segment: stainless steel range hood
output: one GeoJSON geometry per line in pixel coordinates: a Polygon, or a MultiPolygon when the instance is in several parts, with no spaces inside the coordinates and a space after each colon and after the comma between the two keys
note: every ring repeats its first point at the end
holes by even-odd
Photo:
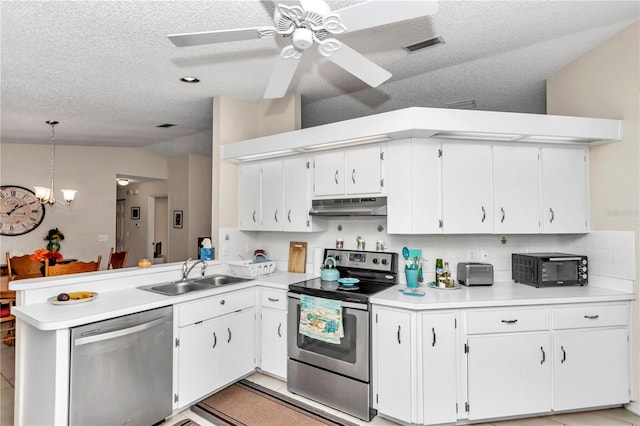
{"type": "Polygon", "coordinates": [[[387,216],[387,197],[368,197],[366,198],[344,198],[334,199],[312,200],[312,207],[309,214],[316,216],[387,216]]]}

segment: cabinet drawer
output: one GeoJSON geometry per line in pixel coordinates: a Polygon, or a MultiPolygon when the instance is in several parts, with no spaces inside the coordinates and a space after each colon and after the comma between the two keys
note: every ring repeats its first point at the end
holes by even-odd
{"type": "Polygon", "coordinates": [[[529,331],[548,330],[550,327],[550,316],[548,308],[538,308],[534,309],[513,309],[482,311],[470,311],[467,315],[467,334],[476,334],[529,331]]]}
{"type": "Polygon", "coordinates": [[[552,312],[553,324],[553,329],[587,328],[596,327],[619,326],[626,326],[628,323],[628,303],[621,303],[619,304],[600,304],[576,306],[558,307],[553,308],[552,312]]]}
{"type": "Polygon", "coordinates": [[[271,308],[286,311],[287,309],[287,300],[286,291],[272,289],[262,288],[260,290],[260,303],[261,307],[271,308]]]}
{"type": "Polygon", "coordinates": [[[254,288],[222,294],[191,302],[188,302],[178,305],[178,326],[180,327],[202,321],[253,306],[255,305],[254,296],[254,288]]]}

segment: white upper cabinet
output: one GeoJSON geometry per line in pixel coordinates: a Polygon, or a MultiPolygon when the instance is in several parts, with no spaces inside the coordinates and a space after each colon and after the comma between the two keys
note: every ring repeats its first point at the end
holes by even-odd
{"type": "Polygon", "coordinates": [[[493,233],[527,234],[540,232],[540,148],[535,146],[493,146],[493,233]]]}
{"type": "Polygon", "coordinates": [[[391,234],[433,234],[441,232],[440,220],[441,216],[441,192],[440,143],[433,143],[423,139],[408,139],[388,144],[386,155],[386,172],[387,206],[388,210],[387,223],[387,231],[391,234]]]}
{"type": "Polygon", "coordinates": [[[442,144],[442,207],[443,233],[489,233],[493,232],[492,183],[491,173],[492,155],[491,145],[478,143],[460,143],[448,142],[442,144]]]}
{"type": "Polygon", "coordinates": [[[261,163],[262,173],[262,179],[261,183],[262,193],[262,230],[274,231],[283,229],[283,171],[282,160],[278,161],[270,161],[261,163]]]}
{"type": "Polygon", "coordinates": [[[260,163],[243,164],[239,168],[239,195],[238,193],[240,229],[245,230],[257,230],[261,229],[261,167],[260,163]]]}
{"type": "Polygon", "coordinates": [[[587,148],[559,147],[546,146],[541,149],[542,181],[542,228],[544,233],[584,233],[589,231],[589,217],[587,196],[588,186],[588,157],[587,148]]]}
{"type": "Polygon", "coordinates": [[[305,157],[292,157],[280,160],[272,160],[240,165],[239,192],[240,230],[247,230],[305,232],[320,231],[326,229],[326,222],[321,219],[314,219],[308,214],[311,207],[311,181],[309,160],[305,157]]]}
{"type": "Polygon", "coordinates": [[[383,190],[383,148],[380,144],[345,150],[326,152],[315,155],[313,161],[314,166],[313,191],[314,197],[324,197],[350,195],[382,194],[383,190]]]}

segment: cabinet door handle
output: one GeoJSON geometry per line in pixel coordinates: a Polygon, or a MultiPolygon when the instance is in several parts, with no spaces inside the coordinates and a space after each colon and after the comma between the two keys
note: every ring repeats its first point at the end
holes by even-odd
{"type": "Polygon", "coordinates": [[[354,185],[356,183],[355,178],[356,169],[353,169],[352,172],[352,181],[354,185]]]}
{"type": "Polygon", "coordinates": [[[278,210],[276,209],[274,213],[274,219],[277,224],[278,221],[278,210]]]}
{"type": "Polygon", "coordinates": [[[228,342],[227,340],[228,344],[231,340],[231,336],[232,337],[230,328],[228,328],[228,342]]]}
{"type": "Polygon", "coordinates": [[[289,208],[287,215],[288,222],[291,223],[291,211],[289,208]]]}
{"type": "Polygon", "coordinates": [[[542,359],[540,363],[543,364],[544,364],[544,363],[546,359],[546,355],[544,350],[542,346],[541,345],[540,349],[542,353],[542,359]]]}
{"type": "Polygon", "coordinates": [[[213,332],[214,343],[213,344],[212,349],[214,349],[217,345],[217,337],[215,332],[213,332]]]}
{"type": "Polygon", "coordinates": [[[566,360],[566,352],[563,346],[561,346],[562,356],[563,354],[561,361],[561,363],[564,363],[566,360]]]}
{"type": "Polygon", "coordinates": [[[279,323],[277,330],[278,337],[282,337],[281,331],[281,327],[282,323],[279,323]]]}
{"type": "Polygon", "coordinates": [[[597,314],[595,315],[585,315],[584,318],[587,319],[598,319],[599,317],[599,315],[597,314]]]}
{"type": "Polygon", "coordinates": [[[334,179],[336,186],[339,182],[338,179],[338,175],[339,171],[337,169],[335,172],[334,179]]]}
{"type": "Polygon", "coordinates": [[[482,218],[481,222],[484,223],[486,219],[486,211],[484,207],[484,206],[481,207],[482,213],[482,218]]]}
{"type": "Polygon", "coordinates": [[[553,209],[552,208],[548,209],[550,210],[550,219],[549,223],[553,223],[553,222],[555,218],[555,214],[553,209]]]}
{"type": "Polygon", "coordinates": [[[254,224],[256,221],[256,216],[255,218],[256,214],[256,212],[254,209],[252,216],[252,217],[254,224]]]}
{"type": "Polygon", "coordinates": [[[401,331],[401,327],[399,324],[397,332],[397,339],[399,344],[401,344],[401,334],[400,336],[401,331]]]}
{"type": "Polygon", "coordinates": [[[278,299],[269,297],[268,300],[271,302],[277,302],[280,300],[278,299]]]}
{"type": "Polygon", "coordinates": [[[434,347],[436,343],[436,335],[435,330],[436,329],[432,328],[432,347],[434,347]]]}
{"type": "Polygon", "coordinates": [[[514,320],[501,320],[502,323],[509,324],[513,324],[517,323],[518,320],[516,319],[512,319],[514,320]]]}
{"type": "Polygon", "coordinates": [[[500,209],[501,213],[501,223],[503,223],[505,219],[505,212],[504,208],[501,207],[500,209]]]}

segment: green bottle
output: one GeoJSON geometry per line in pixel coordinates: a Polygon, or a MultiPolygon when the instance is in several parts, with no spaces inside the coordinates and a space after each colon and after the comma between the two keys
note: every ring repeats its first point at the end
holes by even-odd
{"type": "Polygon", "coordinates": [[[438,285],[440,280],[443,276],[443,263],[442,259],[438,258],[437,260],[436,258],[435,273],[435,280],[433,284],[438,285]]]}

